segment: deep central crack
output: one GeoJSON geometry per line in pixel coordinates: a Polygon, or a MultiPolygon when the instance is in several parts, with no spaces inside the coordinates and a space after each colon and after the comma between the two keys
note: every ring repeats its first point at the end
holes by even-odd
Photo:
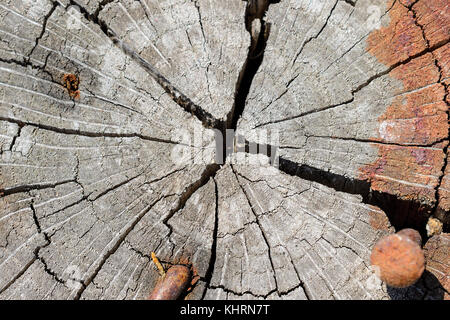
{"type": "MultiPolygon", "coordinates": [[[[204,127],[219,130],[224,138],[228,131],[235,132],[239,120],[244,112],[248,95],[254,78],[263,61],[265,50],[270,33],[270,24],[263,19],[271,3],[279,3],[279,0],[248,0],[247,5],[244,24],[250,36],[250,43],[247,56],[238,77],[235,88],[234,102],[232,107],[225,119],[216,119],[208,112],[196,104],[177,88],[173,85],[131,47],[118,38],[115,32],[99,19],[99,15],[102,10],[111,0],[102,1],[95,12],[91,14],[74,0],[70,0],[70,4],[79,8],[86,19],[98,25],[104,34],[118,47],[147,71],[150,75],[180,107],[200,120],[204,127]]],[[[316,182],[342,192],[361,195],[364,203],[378,206],[386,213],[392,224],[396,229],[411,227],[419,230],[426,240],[425,226],[427,219],[435,208],[426,207],[415,202],[403,200],[389,194],[371,190],[369,182],[350,178],[306,165],[296,163],[284,158],[279,158],[279,170],[287,174],[306,180],[316,182]]],[[[165,218],[163,222],[170,230],[169,237],[172,230],[167,221],[178,211],[182,210],[187,202],[195,192],[204,186],[212,178],[215,185],[215,217],[210,260],[205,276],[202,280],[206,283],[203,298],[207,288],[211,288],[210,284],[214,270],[217,252],[218,214],[218,188],[215,176],[229,155],[235,151],[233,146],[227,145],[225,137],[217,146],[217,151],[222,151],[222,158],[219,163],[206,166],[200,178],[187,187],[180,197],[177,205],[165,218]]],[[[82,288],[77,292],[76,299],[80,297],[87,286],[91,283],[106,261],[118,248],[120,244],[146,214],[160,199],[158,199],[142,212],[127,226],[123,229],[119,239],[107,251],[105,255],[93,272],[83,283],[82,288]]],[[[426,50],[401,62],[370,78],[353,91],[353,95],[369,84],[375,79],[387,74],[396,67],[424,54],[433,51],[441,43],[432,48],[428,45],[426,50]]],[[[257,144],[256,152],[263,153],[273,160],[277,146],[263,145],[257,144]]],[[[54,0],[52,9],[46,17],[42,32],[36,40],[36,45],[31,52],[30,56],[44,34],[47,21],[60,2],[54,0]]],[[[29,185],[17,190],[10,190],[8,194],[49,187],[49,185],[29,185]]],[[[44,260],[38,256],[40,246],[34,259],[39,259],[44,264],[46,272],[51,274],[59,281],[55,274],[48,268],[44,260]]],[[[85,136],[101,136],[124,137],[129,135],[101,134],[95,135],[86,131],[85,136]]],[[[19,131],[11,144],[10,150],[25,123],[18,121],[19,131]]],[[[40,226],[33,207],[31,207],[37,228],[41,234],[40,226]]],[[[269,259],[272,264],[269,242],[263,233],[269,252],[269,259]]],[[[250,142],[246,141],[247,146],[243,151],[250,154],[250,142]]],[[[75,132],[61,129],[63,133],[80,134],[79,130],[75,132]]],[[[439,82],[443,85],[441,67],[436,63],[441,75],[439,82]]],[[[357,1],[343,0],[354,7],[357,1]]],[[[48,128],[42,125],[41,128],[58,132],[56,128],[48,128]]],[[[243,187],[241,186],[250,206],[250,202],[243,187]]],[[[151,140],[160,141],[152,137],[142,137],[151,140]]],[[[46,239],[49,245],[50,240],[44,232],[46,239]]],[[[161,142],[174,143],[171,141],[161,141],[161,142]]],[[[228,289],[220,287],[225,291],[228,289]]],[[[331,11],[336,7],[337,2],[331,11]]]]}

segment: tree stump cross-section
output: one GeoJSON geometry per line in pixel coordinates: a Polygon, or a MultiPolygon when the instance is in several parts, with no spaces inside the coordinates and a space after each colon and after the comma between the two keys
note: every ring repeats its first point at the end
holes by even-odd
{"type": "Polygon", "coordinates": [[[0,299],[146,299],[159,278],[149,253],[155,252],[164,264],[185,264],[193,267],[200,279],[185,299],[441,299],[448,296],[444,236],[429,243],[432,266],[414,286],[398,291],[380,282],[369,264],[370,250],[381,237],[404,227],[414,227],[423,233],[429,216],[440,220],[448,233],[450,203],[447,159],[449,138],[450,12],[448,1],[402,0],[226,0],[0,0],[0,299]]]}

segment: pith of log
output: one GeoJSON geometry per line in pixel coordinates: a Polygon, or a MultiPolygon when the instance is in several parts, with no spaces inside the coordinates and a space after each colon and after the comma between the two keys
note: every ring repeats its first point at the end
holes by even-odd
{"type": "Polygon", "coordinates": [[[162,0],[24,0],[0,2],[0,285],[0,299],[146,299],[160,278],[149,253],[155,252],[163,264],[189,266],[200,278],[185,299],[448,299],[448,266],[445,234],[437,235],[426,242],[427,272],[413,287],[395,290],[379,281],[369,263],[370,251],[379,238],[407,225],[425,230],[425,222],[430,215],[444,223],[444,232],[448,232],[448,131],[450,31],[447,1],[365,0],[278,1],[260,0],[162,0]],[[233,130],[236,144],[231,146],[217,137],[233,130]],[[248,148],[239,148],[238,139],[246,140],[248,148]],[[261,154],[269,146],[270,157],[261,154]]]}

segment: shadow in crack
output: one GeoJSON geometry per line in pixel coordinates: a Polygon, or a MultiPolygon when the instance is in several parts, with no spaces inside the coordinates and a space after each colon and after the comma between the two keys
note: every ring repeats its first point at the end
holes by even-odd
{"type": "Polygon", "coordinates": [[[316,182],[341,192],[353,194],[361,195],[364,203],[376,206],[383,210],[386,214],[392,226],[398,231],[405,228],[412,228],[419,231],[424,242],[428,239],[426,229],[426,224],[432,212],[433,208],[425,206],[413,201],[403,200],[389,194],[371,190],[369,181],[359,180],[350,178],[330,172],[318,169],[304,164],[300,165],[287,159],[279,158],[279,169],[284,172],[290,175],[297,176],[303,179],[316,182]]]}
{"type": "Polygon", "coordinates": [[[392,226],[398,231],[405,228],[412,228],[418,231],[421,235],[423,245],[428,239],[426,228],[427,222],[433,211],[432,207],[423,205],[417,202],[399,199],[396,196],[375,191],[373,191],[368,195],[368,199],[363,197],[363,202],[374,205],[382,209],[387,215],[392,226]]]}
{"type": "Polygon", "coordinates": [[[387,291],[389,295],[392,300],[443,300],[445,295],[445,290],[437,278],[433,274],[426,270],[425,270],[422,276],[417,283],[412,286],[405,288],[398,288],[388,287],[387,291]]]}

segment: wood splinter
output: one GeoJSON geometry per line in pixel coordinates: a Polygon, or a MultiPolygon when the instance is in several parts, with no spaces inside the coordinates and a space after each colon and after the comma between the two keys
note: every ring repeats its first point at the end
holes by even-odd
{"type": "Polygon", "coordinates": [[[196,281],[196,277],[192,277],[191,269],[184,265],[174,265],[170,267],[166,272],[154,252],[152,252],[151,255],[152,259],[158,270],[161,276],[161,278],[156,285],[154,289],[148,298],[148,300],[175,300],[179,298],[182,294],[184,292],[188,290],[188,285],[191,284],[191,288],[196,281]],[[191,278],[193,280],[191,283],[191,278]]]}

